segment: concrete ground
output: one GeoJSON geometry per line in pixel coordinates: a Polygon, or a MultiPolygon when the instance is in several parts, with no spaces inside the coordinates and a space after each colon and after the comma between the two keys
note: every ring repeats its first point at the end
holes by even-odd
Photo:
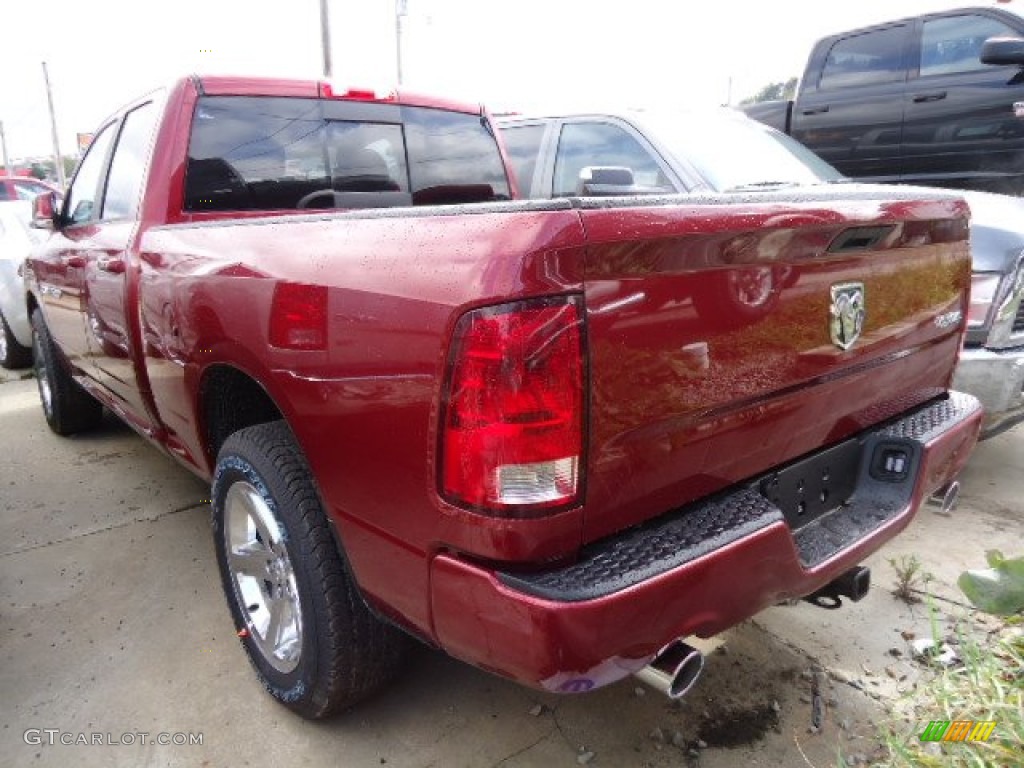
{"type": "Polygon", "coordinates": [[[64,440],[49,433],[40,412],[34,382],[5,374],[0,380],[0,664],[0,766],[190,766],[301,765],[453,767],[598,766],[826,766],[873,755],[890,703],[913,686],[922,670],[908,655],[907,637],[929,635],[928,611],[921,605],[908,606],[888,593],[897,579],[888,559],[915,554],[931,574],[943,617],[965,612],[954,584],[960,569],[983,565],[986,548],[1020,555],[1024,526],[1020,464],[1024,428],[982,444],[963,477],[964,499],[952,517],[925,508],[911,529],[872,559],[875,588],[863,602],[830,612],[804,604],[775,607],[727,634],[725,646],[709,656],[705,674],[691,695],[675,706],[631,680],[581,697],[558,697],[527,690],[423,648],[416,653],[404,679],[352,712],[325,723],[303,722],[263,694],[234,635],[217,577],[203,484],[112,419],[97,433],[64,440]],[[156,744],[159,734],[196,734],[203,744],[156,744]],[[820,704],[820,729],[811,728],[816,702],[820,704]],[[61,745],[80,738],[105,743],[61,745]]]}

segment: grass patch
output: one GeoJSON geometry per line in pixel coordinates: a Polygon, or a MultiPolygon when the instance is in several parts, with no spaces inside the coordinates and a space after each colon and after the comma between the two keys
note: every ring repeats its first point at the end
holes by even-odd
{"type": "Polygon", "coordinates": [[[913,694],[898,706],[905,726],[901,732],[893,723],[884,735],[884,742],[888,755],[883,761],[873,763],[896,768],[1000,768],[1024,765],[1024,620],[1018,616],[1000,622],[996,630],[986,631],[966,618],[959,623],[956,634],[961,663],[948,669],[937,669],[919,684],[913,694]],[[996,721],[996,726],[986,742],[922,742],[920,737],[930,722],[937,721],[996,721]]]}

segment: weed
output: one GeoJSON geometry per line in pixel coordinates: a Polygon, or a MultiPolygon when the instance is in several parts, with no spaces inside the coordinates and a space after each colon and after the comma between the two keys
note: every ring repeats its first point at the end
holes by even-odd
{"type": "Polygon", "coordinates": [[[896,572],[896,584],[892,594],[898,599],[908,604],[915,604],[922,601],[916,594],[919,590],[919,583],[926,583],[932,576],[923,571],[920,559],[915,555],[902,555],[898,558],[889,558],[888,562],[896,572]]]}

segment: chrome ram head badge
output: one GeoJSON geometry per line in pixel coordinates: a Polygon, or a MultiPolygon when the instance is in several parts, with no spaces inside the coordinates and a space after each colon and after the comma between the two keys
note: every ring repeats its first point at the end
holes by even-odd
{"type": "Polygon", "coordinates": [[[859,337],[863,328],[866,315],[864,283],[852,282],[831,286],[830,329],[831,341],[842,350],[849,350],[859,337]]]}

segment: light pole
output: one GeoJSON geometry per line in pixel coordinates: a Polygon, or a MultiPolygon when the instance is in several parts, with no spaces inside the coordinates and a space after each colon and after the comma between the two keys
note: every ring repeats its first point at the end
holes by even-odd
{"type": "Polygon", "coordinates": [[[4,168],[6,175],[13,176],[13,169],[10,164],[7,149],[6,138],[2,121],[0,121],[0,144],[2,144],[2,151],[4,168]]]}
{"type": "Polygon", "coordinates": [[[53,149],[55,157],[55,168],[59,186],[63,189],[65,185],[65,176],[63,164],[59,146],[57,126],[48,72],[46,63],[42,61],[42,66],[47,96],[50,117],[53,149]]]}
{"type": "Polygon", "coordinates": [[[328,0],[320,0],[321,48],[322,46],[323,74],[326,79],[332,77],[332,69],[330,40],[329,17],[327,4],[328,0]]]}
{"type": "Polygon", "coordinates": [[[396,0],[395,11],[396,39],[397,84],[401,85],[403,81],[402,46],[402,20],[407,14],[407,0],[396,0]]]}

